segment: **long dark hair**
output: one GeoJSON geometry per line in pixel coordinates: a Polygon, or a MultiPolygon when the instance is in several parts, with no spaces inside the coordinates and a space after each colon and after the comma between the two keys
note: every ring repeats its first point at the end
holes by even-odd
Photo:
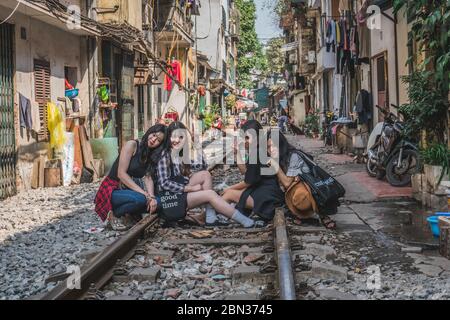
{"type": "MultiPolygon", "coordinates": [[[[289,163],[291,154],[297,150],[295,147],[290,144],[284,134],[278,130],[279,138],[279,147],[278,145],[279,153],[279,163],[282,170],[286,173],[289,166],[289,163]]],[[[272,139],[272,131],[269,131],[268,135],[268,139],[272,139]]]]}
{"type": "Polygon", "coordinates": [[[168,138],[167,129],[165,125],[160,124],[156,124],[148,129],[144,135],[141,140],[139,152],[140,156],[139,160],[141,165],[150,166],[152,171],[161,157],[162,152],[165,150],[168,138]],[[158,148],[152,149],[148,147],[148,140],[149,136],[154,133],[164,133],[164,139],[158,148]]]}
{"type": "Polygon", "coordinates": [[[263,128],[261,124],[256,120],[250,120],[246,122],[241,128],[244,132],[248,132],[247,131],[252,129],[256,131],[258,138],[259,136],[260,130],[263,130],[263,128]]]}
{"type": "MultiPolygon", "coordinates": [[[[241,128],[244,133],[245,133],[250,130],[254,130],[256,133],[256,142],[254,141],[251,143],[256,143],[256,154],[257,164],[261,164],[260,161],[260,147],[261,147],[259,143],[260,138],[260,134],[264,134],[262,125],[256,120],[248,120],[241,128]]],[[[249,155],[251,158],[251,153],[249,149],[249,155]]]]}
{"type": "MultiPolygon", "coordinates": [[[[174,121],[168,126],[167,133],[168,138],[167,139],[166,146],[166,150],[170,152],[172,148],[171,145],[171,138],[174,131],[179,130],[186,130],[186,132],[189,132],[187,128],[182,122],[178,121],[174,121]]],[[[190,176],[191,172],[191,164],[189,163],[183,163],[182,166],[182,172],[181,172],[183,176],[190,176]]],[[[180,155],[183,159],[183,154],[184,148],[180,151],[180,155]]],[[[185,143],[189,143],[188,138],[187,136],[186,139],[185,143]]],[[[172,158],[173,157],[170,157],[171,165],[173,165],[172,158]]]]}

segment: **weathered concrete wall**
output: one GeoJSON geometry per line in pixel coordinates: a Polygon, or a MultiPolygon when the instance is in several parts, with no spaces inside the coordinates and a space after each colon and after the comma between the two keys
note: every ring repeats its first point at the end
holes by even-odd
{"type": "Polygon", "coordinates": [[[222,60],[225,55],[225,47],[222,41],[221,36],[220,29],[222,21],[222,7],[221,0],[213,0],[209,1],[205,1],[200,9],[200,16],[196,18],[198,38],[197,43],[197,49],[208,57],[210,65],[214,68],[221,70],[222,68],[222,60]],[[209,17],[211,13],[211,20],[209,17]]]}
{"type": "Polygon", "coordinates": [[[294,96],[294,103],[292,107],[293,114],[292,116],[294,120],[296,125],[298,125],[305,122],[306,117],[305,100],[306,92],[302,92],[294,96]]]}
{"type": "Polygon", "coordinates": [[[59,0],[60,3],[68,7],[71,5],[75,5],[81,8],[82,6],[83,8],[82,0],[59,0]]]}
{"type": "MultiPolygon", "coordinates": [[[[87,115],[89,110],[89,96],[87,76],[86,49],[81,38],[28,16],[17,13],[8,22],[15,25],[15,90],[15,97],[16,109],[19,105],[18,92],[33,101],[35,100],[34,83],[34,59],[50,61],[51,77],[50,81],[51,87],[51,100],[56,102],[58,97],[65,97],[64,66],[77,68],[77,87],[80,91],[80,98],[82,102],[81,115],[87,115]],[[26,29],[26,40],[22,39],[20,31],[22,27],[26,29]]],[[[29,187],[31,175],[32,163],[39,155],[47,153],[47,143],[39,143],[23,129],[17,129],[18,155],[18,171],[21,182],[25,188],[29,187]]],[[[7,12],[0,10],[0,20],[7,12]]]]}
{"type": "Polygon", "coordinates": [[[142,30],[142,0],[135,0],[131,1],[127,0],[97,0],[98,7],[103,8],[113,9],[116,5],[120,7],[116,12],[104,13],[98,13],[97,17],[100,22],[116,23],[120,23],[127,22],[131,25],[140,30],[142,30]]]}

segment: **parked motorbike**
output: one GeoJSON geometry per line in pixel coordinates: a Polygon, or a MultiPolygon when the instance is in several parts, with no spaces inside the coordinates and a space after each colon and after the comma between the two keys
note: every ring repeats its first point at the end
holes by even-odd
{"type": "Polygon", "coordinates": [[[392,186],[401,187],[409,185],[411,181],[411,176],[420,171],[420,161],[418,147],[413,143],[405,139],[402,135],[404,125],[396,115],[383,109],[377,105],[376,107],[384,114],[385,118],[384,122],[377,124],[370,136],[367,148],[367,153],[368,159],[366,167],[368,174],[381,180],[386,176],[387,180],[392,186]]]}

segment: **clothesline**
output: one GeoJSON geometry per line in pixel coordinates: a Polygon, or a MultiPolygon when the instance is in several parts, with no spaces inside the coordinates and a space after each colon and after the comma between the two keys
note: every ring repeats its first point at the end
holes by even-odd
{"type": "Polygon", "coordinates": [[[349,17],[349,16],[353,18],[357,17],[357,15],[353,13],[351,14],[344,14],[339,16],[325,15],[321,15],[322,18],[330,18],[334,19],[337,18],[335,19],[345,18],[349,17]]]}

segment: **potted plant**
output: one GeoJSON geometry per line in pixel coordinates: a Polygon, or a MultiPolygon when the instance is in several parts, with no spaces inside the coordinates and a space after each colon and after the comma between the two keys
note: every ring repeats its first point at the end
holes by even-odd
{"type": "Polygon", "coordinates": [[[319,133],[319,119],[318,115],[314,114],[310,114],[306,116],[305,121],[305,127],[306,135],[311,138],[317,138],[319,133]]]}
{"type": "Polygon", "coordinates": [[[446,144],[433,144],[433,145],[421,151],[421,157],[425,165],[424,166],[425,177],[427,186],[427,192],[435,192],[438,188],[442,180],[448,180],[450,172],[450,151],[446,144]]]}

